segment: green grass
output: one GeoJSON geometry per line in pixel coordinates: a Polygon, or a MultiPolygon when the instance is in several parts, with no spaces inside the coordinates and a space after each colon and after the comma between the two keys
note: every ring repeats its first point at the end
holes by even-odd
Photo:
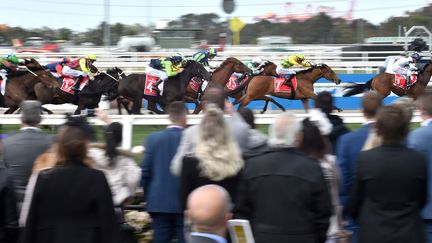
{"type": "MultiPolygon", "coordinates": [[[[149,134],[165,129],[166,126],[160,125],[153,125],[151,126],[134,126],[133,131],[132,146],[142,145],[149,134]]],[[[3,125],[1,129],[1,133],[6,134],[10,134],[15,132],[19,129],[19,125],[3,125]]],[[[97,136],[98,141],[102,141],[103,139],[102,127],[96,126],[95,125],[97,136]]],[[[356,130],[362,126],[362,124],[347,124],[346,126],[352,131],[356,130]]],[[[55,127],[43,127],[43,131],[48,133],[53,134],[57,131],[55,127]]],[[[268,125],[258,125],[258,129],[264,134],[268,134],[268,125]]],[[[411,129],[419,128],[420,124],[418,123],[411,123],[411,129]]]]}

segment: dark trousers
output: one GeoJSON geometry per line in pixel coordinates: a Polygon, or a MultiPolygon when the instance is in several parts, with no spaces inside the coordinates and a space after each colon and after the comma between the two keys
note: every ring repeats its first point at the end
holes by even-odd
{"type": "Polygon", "coordinates": [[[154,213],[150,212],[152,219],[152,226],[154,231],[153,236],[153,243],[170,243],[172,239],[177,238],[179,243],[185,243],[184,237],[183,220],[183,214],[167,213],[154,213]]]}

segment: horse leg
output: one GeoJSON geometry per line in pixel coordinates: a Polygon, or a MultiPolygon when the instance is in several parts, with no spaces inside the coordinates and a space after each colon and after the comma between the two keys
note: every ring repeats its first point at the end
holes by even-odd
{"type": "Polygon", "coordinates": [[[20,107],[16,106],[11,106],[9,109],[4,112],[4,114],[12,114],[20,107]]]}
{"type": "Polygon", "coordinates": [[[261,114],[264,114],[267,110],[269,102],[270,101],[265,100],[265,104],[262,111],[261,110],[261,114]]]}
{"type": "Polygon", "coordinates": [[[53,114],[53,112],[46,108],[42,106],[42,110],[48,113],[49,114],[53,114]]]}
{"type": "Polygon", "coordinates": [[[74,115],[80,115],[81,114],[81,110],[84,108],[80,105],[78,105],[76,110],[74,111],[74,115]]]}
{"type": "Polygon", "coordinates": [[[193,114],[198,114],[202,109],[202,103],[199,103],[198,106],[196,106],[193,112],[193,114]]]}
{"type": "Polygon", "coordinates": [[[265,96],[266,95],[258,97],[255,99],[260,100],[265,100],[266,102],[265,106],[262,112],[260,113],[264,113],[267,109],[268,103],[271,102],[277,106],[283,111],[285,112],[286,110],[281,104],[276,101],[271,97],[265,96]]]}
{"type": "Polygon", "coordinates": [[[122,99],[121,97],[117,97],[116,101],[117,103],[118,114],[121,115],[122,113],[121,108],[122,104],[123,106],[122,99]]]}
{"type": "Polygon", "coordinates": [[[243,107],[244,107],[249,104],[252,100],[249,96],[244,96],[239,100],[241,100],[240,103],[240,105],[238,109],[242,108],[243,107]]]}
{"type": "MultiPolygon", "coordinates": [[[[142,103],[142,99],[141,98],[139,99],[135,99],[131,102],[133,102],[131,112],[133,114],[143,114],[140,112],[142,103]]],[[[149,104],[150,106],[150,101],[149,104]]]]}
{"type": "Polygon", "coordinates": [[[307,98],[302,98],[301,100],[302,102],[306,113],[308,113],[309,107],[309,99],[307,98]]]}
{"type": "Polygon", "coordinates": [[[148,108],[147,106],[148,110],[149,110],[157,114],[164,114],[164,112],[159,110],[156,105],[157,103],[153,101],[148,101],[148,108]]]}

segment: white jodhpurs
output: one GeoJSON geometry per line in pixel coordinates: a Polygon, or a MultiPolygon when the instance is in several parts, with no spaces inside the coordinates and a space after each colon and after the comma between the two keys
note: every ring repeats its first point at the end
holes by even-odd
{"type": "Polygon", "coordinates": [[[286,68],[278,67],[277,66],[276,71],[279,76],[287,75],[296,74],[296,72],[292,70],[286,68]]]}
{"type": "Polygon", "coordinates": [[[159,77],[163,81],[167,79],[168,77],[165,71],[155,69],[149,66],[147,66],[146,69],[146,73],[150,75],[159,77]]]}
{"type": "Polygon", "coordinates": [[[87,76],[87,74],[81,71],[73,69],[68,66],[64,66],[62,69],[62,72],[64,76],[75,77],[83,76],[87,76]]]}

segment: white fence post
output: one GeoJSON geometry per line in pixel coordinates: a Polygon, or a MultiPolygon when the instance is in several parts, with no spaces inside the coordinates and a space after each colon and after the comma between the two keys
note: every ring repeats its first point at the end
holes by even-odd
{"type": "Polygon", "coordinates": [[[132,145],[133,131],[133,120],[134,120],[133,116],[123,116],[121,122],[123,126],[123,133],[122,148],[127,149],[131,149],[132,145]]]}

